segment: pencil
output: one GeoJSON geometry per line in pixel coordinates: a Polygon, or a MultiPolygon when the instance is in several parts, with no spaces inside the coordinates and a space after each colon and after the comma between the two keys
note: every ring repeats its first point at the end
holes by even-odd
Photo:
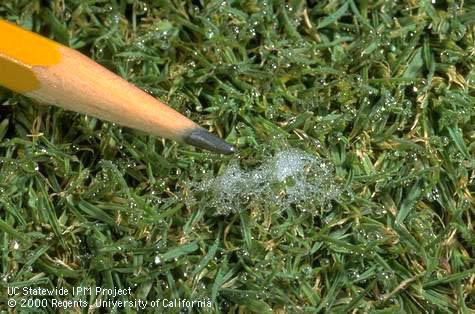
{"type": "Polygon", "coordinates": [[[176,111],[77,51],[0,19],[0,84],[14,91],[41,102],[58,106],[70,110],[120,124],[129,127],[219,153],[228,154],[235,152],[235,147],[227,143],[176,111]]]}

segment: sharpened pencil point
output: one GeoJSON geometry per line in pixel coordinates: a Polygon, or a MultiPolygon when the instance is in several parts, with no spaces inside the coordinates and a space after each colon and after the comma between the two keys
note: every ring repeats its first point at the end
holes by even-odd
{"type": "Polygon", "coordinates": [[[198,128],[190,132],[184,139],[185,143],[204,149],[215,152],[223,154],[231,154],[237,152],[236,148],[232,145],[227,143],[215,135],[202,128],[198,128]]]}

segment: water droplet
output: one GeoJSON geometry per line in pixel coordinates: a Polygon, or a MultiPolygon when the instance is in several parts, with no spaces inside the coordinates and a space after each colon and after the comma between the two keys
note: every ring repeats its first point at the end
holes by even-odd
{"type": "Polygon", "coordinates": [[[330,264],[330,260],[327,258],[322,258],[320,261],[320,265],[323,267],[328,267],[330,264]]]}
{"type": "Polygon", "coordinates": [[[113,14],[112,17],[112,21],[116,24],[118,24],[119,23],[121,18],[119,14],[113,14]]]}
{"type": "Polygon", "coordinates": [[[360,278],[360,274],[355,270],[349,270],[348,274],[348,278],[353,281],[355,281],[359,279],[360,278]]]}
{"type": "Polygon", "coordinates": [[[438,201],[440,198],[440,194],[438,189],[436,188],[433,189],[433,190],[428,193],[427,192],[426,198],[430,201],[438,201]]]}
{"type": "Polygon", "coordinates": [[[216,34],[214,30],[212,29],[208,29],[205,34],[206,39],[210,39],[214,38],[216,34]]]}
{"type": "Polygon", "coordinates": [[[390,279],[394,277],[394,272],[392,271],[385,271],[381,272],[379,276],[381,277],[379,278],[386,280],[390,279]]]}

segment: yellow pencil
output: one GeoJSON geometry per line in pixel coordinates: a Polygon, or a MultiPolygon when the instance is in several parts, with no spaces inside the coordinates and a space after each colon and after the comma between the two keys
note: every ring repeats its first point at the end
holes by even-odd
{"type": "Polygon", "coordinates": [[[234,146],[230,145],[171,108],[156,99],[108,70],[82,54],[74,50],[41,36],[23,29],[8,22],[0,20],[0,84],[14,91],[39,101],[113,122],[129,127],[220,153],[227,154],[235,152],[234,146]]]}

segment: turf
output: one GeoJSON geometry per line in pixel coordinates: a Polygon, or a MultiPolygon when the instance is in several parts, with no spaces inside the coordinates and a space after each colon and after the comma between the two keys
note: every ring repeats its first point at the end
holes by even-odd
{"type": "MultiPolygon", "coordinates": [[[[329,206],[312,205],[304,211],[295,206],[277,206],[270,200],[222,215],[199,199],[193,206],[185,202],[189,184],[222,174],[237,157],[216,155],[71,112],[38,104],[4,89],[0,90],[0,292],[0,308],[6,310],[6,287],[62,287],[89,286],[132,288],[132,295],[116,299],[211,299],[212,308],[192,308],[188,312],[237,313],[422,313],[468,313],[475,310],[475,198],[475,6],[469,1],[361,1],[351,0],[295,1],[158,1],[1,0],[0,16],[84,52],[100,63],[239,147],[238,162],[246,169],[258,168],[265,159],[290,146],[323,159],[334,168],[334,179],[346,191],[329,206]]],[[[132,307],[116,311],[136,312],[132,307]]]]}

